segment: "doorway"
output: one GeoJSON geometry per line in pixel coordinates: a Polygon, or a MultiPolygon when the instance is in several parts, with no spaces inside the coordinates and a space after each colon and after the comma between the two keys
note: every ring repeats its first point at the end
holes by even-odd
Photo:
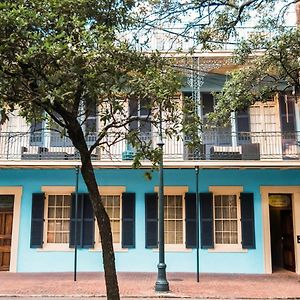
{"type": "Polygon", "coordinates": [[[10,269],[11,254],[12,236],[13,219],[14,199],[14,195],[0,195],[0,271],[9,271],[10,269]]]}
{"type": "Polygon", "coordinates": [[[270,224],[271,246],[272,272],[273,271],[284,269],[295,272],[295,261],[294,238],[293,220],[292,207],[292,194],[269,194],[269,202],[270,224]]]}

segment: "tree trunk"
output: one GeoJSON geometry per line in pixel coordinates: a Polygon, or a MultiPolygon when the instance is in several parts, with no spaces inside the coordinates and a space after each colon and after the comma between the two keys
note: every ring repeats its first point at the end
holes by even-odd
{"type": "Polygon", "coordinates": [[[113,247],[113,243],[110,222],[109,218],[102,203],[95,176],[94,170],[91,162],[91,158],[89,154],[89,156],[81,157],[82,165],[81,172],[84,180],[88,189],[90,197],[98,225],[101,238],[102,251],[106,285],[107,295],[107,300],[120,300],[119,290],[116,271],[115,264],[115,259],[113,247]]]}
{"type": "Polygon", "coordinates": [[[91,160],[91,155],[88,149],[82,129],[76,118],[70,121],[68,129],[69,136],[73,144],[79,151],[82,163],[81,172],[89,193],[94,212],[98,225],[101,238],[102,252],[106,286],[107,298],[109,300],[119,300],[120,298],[116,271],[111,228],[109,218],[102,203],[94,171],[91,160]]]}

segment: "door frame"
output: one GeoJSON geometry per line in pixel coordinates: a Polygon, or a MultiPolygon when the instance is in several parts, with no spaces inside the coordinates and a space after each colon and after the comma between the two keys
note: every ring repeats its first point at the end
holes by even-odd
{"type": "Polygon", "coordinates": [[[9,272],[17,272],[17,262],[18,252],[19,236],[20,214],[21,205],[22,191],[23,188],[19,186],[0,186],[0,195],[14,195],[13,217],[12,232],[11,250],[10,265],[9,272]]]}
{"type": "Polygon", "coordinates": [[[291,194],[292,207],[293,227],[294,241],[295,263],[295,270],[296,274],[300,274],[300,260],[299,262],[300,254],[300,244],[297,244],[297,234],[300,234],[300,220],[296,220],[300,218],[300,213],[297,214],[297,210],[300,210],[300,186],[261,186],[260,190],[262,202],[262,211],[263,233],[263,243],[264,265],[264,269],[265,273],[270,274],[272,273],[271,241],[270,224],[269,199],[269,193],[274,193],[291,194]]]}

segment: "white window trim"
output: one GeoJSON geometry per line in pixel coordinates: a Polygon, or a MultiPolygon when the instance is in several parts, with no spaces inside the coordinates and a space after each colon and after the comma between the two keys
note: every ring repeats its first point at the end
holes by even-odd
{"type": "MultiPolygon", "coordinates": [[[[181,244],[165,244],[165,251],[168,252],[191,252],[192,250],[193,249],[186,248],[185,241],[186,241],[186,237],[185,218],[186,218],[185,213],[185,193],[187,193],[190,187],[186,186],[164,186],[164,192],[163,190],[164,195],[173,196],[179,195],[182,196],[183,222],[183,243],[181,244]]],[[[159,193],[159,186],[155,186],[153,191],[159,193]]],[[[154,247],[153,252],[157,252],[158,250],[159,249],[155,248],[154,247]]]]}
{"type": "Polygon", "coordinates": [[[44,219],[43,242],[43,248],[36,250],[39,251],[46,252],[56,251],[71,252],[75,250],[70,248],[69,247],[69,243],[47,243],[47,234],[48,224],[47,220],[48,214],[48,196],[51,195],[70,195],[75,192],[75,187],[73,186],[42,186],[41,191],[45,193],[44,214],[44,219]]]}
{"type": "MultiPolygon", "coordinates": [[[[128,248],[122,248],[122,195],[126,190],[126,186],[98,186],[98,189],[101,196],[106,196],[110,195],[114,196],[115,195],[120,196],[120,242],[118,243],[113,243],[114,251],[117,252],[128,252],[128,248]]],[[[88,250],[91,252],[102,252],[102,247],[99,238],[99,232],[98,225],[96,219],[95,220],[95,236],[94,234],[95,247],[88,250]]]]}
{"type": "Polygon", "coordinates": [[[210,192],[213,193],[213,223],[214,243],[214,247],[213,249],[209,249],[206,251],[211,252],[223,252],[227,253],[234,252],[248,252],[248,250],[242,248],[242,242],[241,244],[242,239],[241,234],[241,214],[240,197],[240,193],[244,191],[242,186],[210,186],[209,189],[210,192]],[[238,243],[236,244],[216,244],[215,239],[215,201],[214,196],[216,196],[217,195],[236,195],[237,199],[237,209],[238,231],[238,243]]]}

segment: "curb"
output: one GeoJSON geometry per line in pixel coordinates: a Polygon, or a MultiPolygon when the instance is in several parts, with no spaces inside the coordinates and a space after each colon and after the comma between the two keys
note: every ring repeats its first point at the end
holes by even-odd
{"type": "MultiPolygon", "coordinates": [[[[300,299],[300,297],[260,297],[226,297],[204,296],[190,296],[166,294],[160,294],[158,295],[120,295],[121,299],[163,299],[161,298],[168,299],[187,299],[218,300],[266,300],[270,299],[275,300],[293,300],[300,299]]],[[[88,295],[84,294],[82,295],[78,294],[72,295],[56,295],[46,294],[48,295],[42,294],[28,294],[30,295],[22,294],[0,294],[0,298],[34,298],[32,299],[39,298],[64,298],[85,299],[101,298],[106,299],[106,295],[103,294],[99,295],[88,295]]]]}

